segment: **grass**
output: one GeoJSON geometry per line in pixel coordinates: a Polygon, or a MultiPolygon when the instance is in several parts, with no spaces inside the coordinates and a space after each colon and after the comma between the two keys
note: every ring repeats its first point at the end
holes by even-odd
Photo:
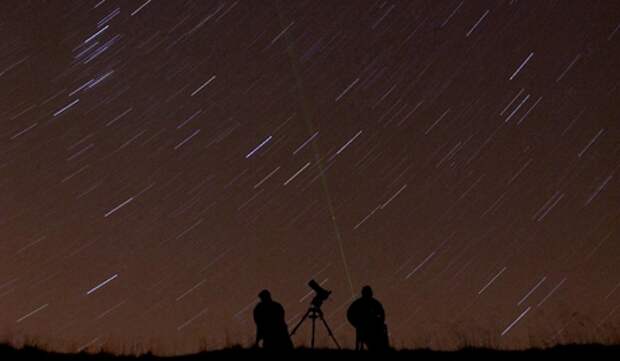
{"type": "MultiPolygon", "coordinates": [[[[298,348],[283,355],[275,355],[274,359],[311,359],[315,360],[355,358],[385,360],[422,360],[474,358],[479,359],[512,359],[528,357],[586,357],[617,359],[620,355],[620,345],[608,345],[590,344],[588,345],[563,345],[545,349],[532,349],[521,351],[505,351],[483,348],[467,348],[456,351],[435,351],[427,349],[404,350],[390,350],[382,353],[358,352],[351,350],[318,349],[314,350],[303,348],[298,348]]],[[[34,347],[28,346],[18,349],[8,345],[0,345],[0,360],[57,360],[80,361],[100,361],[113,360],[118,361],[141,360],[163,360],[180,361],[232,359],[262,360],[273,355],[263,350],[238,347],[232,347],[220,350],[204,352],[188,355],[169,357],[163,357],[146,354],[139,356],[120,356],[107,353],[99,353],[95,354],[81,353],[65,354],[45,351],[34,347]]]]}

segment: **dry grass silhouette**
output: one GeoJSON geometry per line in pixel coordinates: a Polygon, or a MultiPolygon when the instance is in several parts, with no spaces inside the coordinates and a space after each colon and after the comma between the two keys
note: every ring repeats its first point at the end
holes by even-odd
{"type": "MultiPolygon", "coordinates": [[[[620,345],[582,344],[561,345],[543,349],[539,348],[520,351],[500,350],[488,348],[465,347],[455,351],[436,351],[428,349],[394,349],[380,353],[362,351],[326,349],[315,349],[299,348],[286,352],[286,359],[343,359],[353,358],[391,360],[432,359],[480,358],[497,359],[532,357],[591,357],[598,358],[617,359],[620,354],[620,345]]],[[[79,353],[61,353],[45,351],[46,344],[37,344],[36,340],[30,340],[31,344],[18,348],[4,344],[0,344],[0,360],[7,360],[97,361],[156,360],[184,361],[226,359],[264,359],[274,354],[261,349],[245,348],[239,345],[235,345],[222,349],[210,351],[203,351],[195,354],[176,356],[156,356],[149,352],[131,355],[126,349],[119,353],[112,353],[104,347],[85,350],[79,353]]],[[[285,355],[274,355],[276,359],[285,355]]]]}

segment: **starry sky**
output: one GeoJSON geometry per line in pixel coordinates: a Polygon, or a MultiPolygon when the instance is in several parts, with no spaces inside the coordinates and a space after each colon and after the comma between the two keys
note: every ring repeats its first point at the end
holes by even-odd
{"type": "MultiPolygon", "coordinates": [[[[420,0],[410,1],[165,1],[159,0],[1,1],[0,7],[0,337],[15,344],[34,342],[52,349],[177,354],[241,343],[248,346],[255,336],[251,311],[264,287],[284,306],[291,329],[306,310],[313,295],[306,283],[312,278],[333,293],[323,306],[326,318],[342,345],[353,347],[352,329],[344,317],[348,305],[368,283],[384,306],[394,346],[448,349],[467,344],[508,348],[551,345],[564,342],[620,342],[620,4],[615,1],[420,0]]],[[[308,344],[309,323],[294,336],[295,344],[308,344]]],[[[331,346],[325,331],[319,327],[319,345],[331,346]]]]}

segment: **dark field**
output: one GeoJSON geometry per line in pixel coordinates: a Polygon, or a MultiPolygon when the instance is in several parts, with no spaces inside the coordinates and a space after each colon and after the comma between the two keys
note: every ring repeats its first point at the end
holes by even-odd
{"type": "Polygon", "coordinates": [[[548,358],[575,357],[579,359],[586,357],[617,359],[620,354],[620,346],[614,345],[593,345],[564,345],[546,349],[532,349],[520,351],[505,351],[477,348],[468,348],[455,351],[436,351],[425,349],[410,350],[406,349],[375,353],[365,351],[359,352],[351,350],[314,349],[299,348],[284,354],[273,354],[263,350],[234,347],[220,350],[180,356],[168,357],[154,356],[150,354],[135,356],[114,355],[105,353],[91,354],[84,353],[74,354],[51,353],[31,347],[18,349],[5,345],[0,346],[0,360],[108,360],[177,360],[181,361],[226,359],[243,360],[263,360],[273,355],[275,359],[292,359],[348,359],[359,358],[363,359],[400,360],[472,359],[489,359],[500,360],[530,357],[547,360],[548,358]]]}

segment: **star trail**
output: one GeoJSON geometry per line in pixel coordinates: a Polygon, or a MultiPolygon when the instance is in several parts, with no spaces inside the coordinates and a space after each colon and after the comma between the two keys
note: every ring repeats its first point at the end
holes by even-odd
{"type": "MultiPolygon", "coordinates": [[[[235,345],[252,345],[255,329],[252,313],[259,291],[266,288],[284,306],[289,327],[299,322],[310,302],[309,279],[334,292],[322,307],[339,343],[353,348],[353,330],[346,320],[347,306],[367,283],[385,307],[391,342],[395,347],[452,349],[467,345],[522,348],[577,342],[620,342],[620,38],[620,4],[613,1],[458,0],[368,1],[262,1],[178,0],[14,1],[0,2],[0,329],[2,341],[18,345],[33,342],[53,350],[180,354],[235,345]]],[[[292,337],[296,345],[309,345],[309,331],[302,328],[292,337]]],[[[319,332],[318,345],[331,346],[328,335],[319,332]]]]}

